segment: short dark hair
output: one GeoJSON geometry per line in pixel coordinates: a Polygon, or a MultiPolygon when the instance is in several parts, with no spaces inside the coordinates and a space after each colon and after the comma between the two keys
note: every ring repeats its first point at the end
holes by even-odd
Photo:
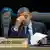
{"type": "Polygon", "coordinates": [[[18,10],[17,14],[20,14],[22,12],[29,12],[29,9],[26,7],[22,7],[19,9],[18,10]]]}

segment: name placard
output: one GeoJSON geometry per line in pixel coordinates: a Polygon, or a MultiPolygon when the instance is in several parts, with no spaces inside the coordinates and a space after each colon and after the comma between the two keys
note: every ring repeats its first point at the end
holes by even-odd
{"type": "Polygon", "coordinates": [[[4,48],[5,47],[10,48],[15,47],[26,48],[28,47],[28,43],[27,38],[23,39],[24,38],[18,39],[20,38],[9,38],[5,40],[2,40],[0,43],[0,47],[4,48]]]}

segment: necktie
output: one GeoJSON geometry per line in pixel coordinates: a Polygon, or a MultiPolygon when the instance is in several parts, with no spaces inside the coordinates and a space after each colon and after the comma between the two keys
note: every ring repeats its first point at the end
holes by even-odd
{"type": "Polygon", "coordinates": [[[30,35],[28,26],[26,27],[25,28],[26,33],[25,31],[25,33],[27,38],[28,38],[28,44],[30,44],[30,35]]]}
{"type": "Polygon", "coordinates": [[[29,33],[28,28],[28,26],[25,26],[25,33],[26,37],[27,37],[29,33]]]}

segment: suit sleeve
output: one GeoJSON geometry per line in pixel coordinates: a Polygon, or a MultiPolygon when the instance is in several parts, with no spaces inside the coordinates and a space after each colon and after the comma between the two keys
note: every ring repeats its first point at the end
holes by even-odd
{"type": "Polygon", "coordinates": [[[15,32],[14,27],[13,27],[9,29],[8,36],[11,37],[17,37],[18,35],[18,30],[16,31],[15,32]]]}

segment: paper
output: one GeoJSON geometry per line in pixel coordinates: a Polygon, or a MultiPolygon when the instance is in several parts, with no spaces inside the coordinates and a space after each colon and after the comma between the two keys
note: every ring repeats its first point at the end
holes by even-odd
{"type": "Polygon", "coordinates": [[[38,41],[46,37],[47,35],[40,33],[35,33],[35,34],[31,36],[31,41],[30,39],[31,45],[39,44],[38,43],[38,41]]]}

